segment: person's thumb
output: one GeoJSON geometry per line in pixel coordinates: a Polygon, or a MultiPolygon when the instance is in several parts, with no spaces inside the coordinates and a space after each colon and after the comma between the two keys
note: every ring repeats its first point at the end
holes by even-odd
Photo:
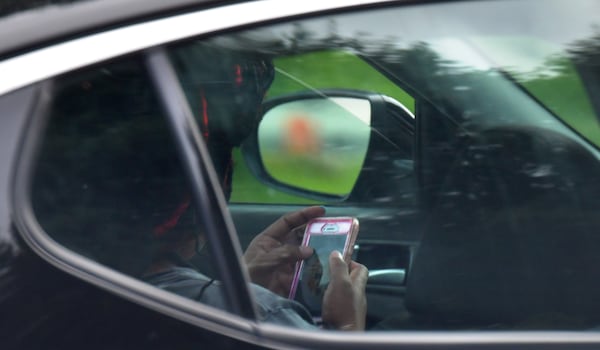
{"type": "Polygon", "coordinates": [[[339,251],[333,251],[329,257],[330,273],[331,279],[345,278],[343,277],[348,275],[348,266],[344,259],[339,251]]]}
{"type": "Polygon", "coordinates": [[[350,279],[352,280],[353,284],[363,289],[364,289],[367,283],[369,271],[365,266],[354,261],[351,261],[350,266],[350,279]]]}

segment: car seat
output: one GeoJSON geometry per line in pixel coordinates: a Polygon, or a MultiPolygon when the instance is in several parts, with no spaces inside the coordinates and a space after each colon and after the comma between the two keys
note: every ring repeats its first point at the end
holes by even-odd
{"type": "Polygon", "coordinates": [[[598,325],[600,318],[600,166],[598,158],[582,144],[566,134],[542,128],[515,126],[490,129],[469,136],[442,183],[437,201],[427,219],[421,243],[408,276],[406,302],[408,316],[400,316],[383,322],[380,328],[430,329],[587,329],[598,325]]]}

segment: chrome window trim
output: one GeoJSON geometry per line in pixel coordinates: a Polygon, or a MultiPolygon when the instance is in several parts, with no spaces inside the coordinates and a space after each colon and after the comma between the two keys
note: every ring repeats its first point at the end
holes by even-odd
{"type": "Polygon", "coordinates": [[[261,0],[201,10],[161,19],[149,21],[95,34],[61,43],[8,59],[0,63],[0,95],[27,85],[79,68],[118,56],[193,36],[233,27],[282,18],[356,6],[387,3],[394,0],[344,0],[310,1],[287,1],[284,6],[282,0],[261,0]],[[246,16],[251,12],[253,16],[246,16]]]}

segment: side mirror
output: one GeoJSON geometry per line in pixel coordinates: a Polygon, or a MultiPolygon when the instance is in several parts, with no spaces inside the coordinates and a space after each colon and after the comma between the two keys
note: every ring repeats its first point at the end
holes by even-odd
{"type": "Polygon", "coordinates": [[[250,170],[258,179],[272,187],[290,193],[322,201],[339,201],[349,197],[363,168],[371,140],[374,113],[380,112],[385,113],[390,98],[379,94],[350,90],[319,90],[292,94],[265,101],[263,108],[264,113],[256,131],[242,144],[242,152],[250,170]]]}

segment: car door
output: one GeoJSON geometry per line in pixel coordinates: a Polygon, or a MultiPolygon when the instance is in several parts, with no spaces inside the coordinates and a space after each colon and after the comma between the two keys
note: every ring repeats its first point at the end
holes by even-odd
{"type": "MultiPolygon", "coordinates": [[[[416,4],[399,1],[298,3],[287,7],[269,0],[201,8],[191,7],[93,34],[83,33],[81,37],[3,62],[0,69],[7,78],[0,83],[1,94],[34,88],[40,94],[26,114],[29,121],[10,184],[15,189],[10,201],[15,229],[39,261],[155,314],[179,335],[207,329],[207,337],[183,337],[184,347],[203,346],[216,333],[225,344],[277,348],[548,348],[595,348],[600,340],[595,333],[599,313],[597,273],[599,241],[597,231],[599,152],[593,140],[597,123],[595,76],[588,73],[597,53],[598,4],[583,0],[573,7],[558,1],[475,1],[416,4]],[[248,277],[241,249],[270,223],[286,213],[313,204],[326,206],[326,216],[357,216],[361,223],[355,259],[369,267],[367,331],[341,332],[314,327],[307,331],[266,322],[257,311],[257,290],[248,277]],[[163,233],[180,224],[205,236],[206,246],[189,263],[209,278],[207,285],[222,285],[219,302],[197,301],[205,289],[188,294],[148,282],[148,259],[162,258],[162,247],[171,243],[163,233]],[[303,108],[291,114],[291,122],[266,124],[298,102],[303,108]],[[49,63],[48,70],[24,69],[49,63]],[[264,74],[272,62],[275,77],[264,74]],[[555,22],[568,23],[559,34],[555,22]],[[340,159],[342,176],[332,166],[340,159]],[[284,151],[269,159],[266,151],[284,151]],[[50,57],[70,57],[56,63],[50,57]],[[183,215],[191,207],[196,215],[183,215]]],[[[59,345],[62,338],[44,323],[38,332],[59,345]]],[[[142,330],[156,319],[138,317],[142,330]]]]}

